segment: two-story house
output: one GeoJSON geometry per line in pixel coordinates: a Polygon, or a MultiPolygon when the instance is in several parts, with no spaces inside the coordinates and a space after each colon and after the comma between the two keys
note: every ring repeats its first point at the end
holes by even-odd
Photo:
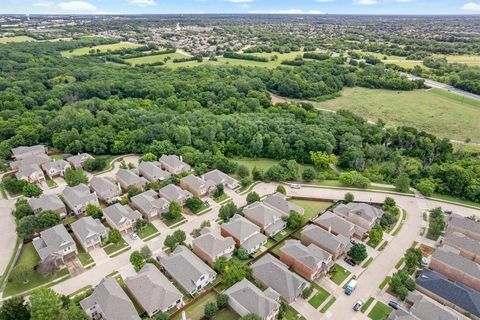
{"type": "Polygon", "coordinates": [[[184,190],[177,186],[173,184],[170,184],[160,189],[159,192],[160,197],[165,199],[169,202],[176,202],[182,206],[184,206],[186,202],[186,200],[194,196],[193,195],[192,193],[186,190],[184,190]]]}
{"type": "Polygon", "coordinates": [[[183,245],[180,245],[169,255],[160,258],[160,264],[169,275],[184,289],[191,295],[198,293],[206,286],[214,281],[216,277],[216,272],[212,269],[191,251],[183,245]]]}
{"type": "Polygon", "coordinates": [[[44,171],[50,179],[54,178],[55,177],[61,176],[63,177],[67,169],[71,168],[71,165],[66,161],[62,159],[63,160],[57,160],[49,162],[43,163],[41,166],[44,171]]]}
{"type": "Polygon", "coordinates": [[[142,216],[137,210],[133,210],[130,206],[126,205],[121,205],[119,202],[104,209],[103,210],[104,217],[109,225],[114,229],[118,230],[122,233],[126,233],[134,231],[134,227],[135,221],[142,218],[142,216]]]}
{"type": "Polygon", "coordinates": [[[191,170],[191,166],[184,162],[181,156],[180,157],[176,155],[162,155],[159,160],[161,167],[169,172],[173,175],[178,175],[183,172],[187,172],[191,170]]]}
{"type": "Polygon", "coordinates": [[[224,256],[229,260],[232,256],[233,252],[235,248],[235,242],[232,237],[224,237],[220,234],[207,228],[203,228],[201,231],[201,235],[192,241],[193,251],[199,257],[204,261],[211,265],[220,257],[224,256]]]}
{"type": "Polygon", "coordinates": [[[143,177],[138,176],[137,173],[131,170],[123,169],[119,169],[116,175],[116,178],[120,185],[123,190],[127,190],[130,188],[135,188],[140,190],[144,188],[145,184],[149,182],[143,177]]]}
{"type": "Polygon", "coordinates": [[[156,181],[162,181],[167,179],[171,177],[171,174],[167,171],[161,169],[161,164],[158,162],[153,162],[141,161],[138,167],[139,174],[146,179],[151,182],[156,181]]]}
{"type": "Polygon", "coordinates": [[[203,180],[197,176],[191,175],[186,176],[180,179],[180,186],[184,189],[190,191],[194,195],[198,197],[209,195],[215,190],[216,186],[211,180],[207,181],[203,180]]]}
{"type": "Polygon", "coordinates": [[[71,226],[72,231],[80,244],[86,252],[101,247],[103,239],[107,238],[108,234],[108,230],[98,219],[94,219],[90,216],[86,216],[72,223],[71,226]]]}
{"type": "Polygon", "coordinates": [[[261,231],[265,233],[268,237],[274,237],[278,233],[286,228],[286,222],[281,218],[283,217],[289,216],[278,211],[267,205],[262,202],[255,202],[243,208],[244,217],[246,218],[261,228],[261,231]]]}
{"type": "Polygon", "coordinates": [[[99,206],[98,198],[96,193],[90,193],[90,188],[83,183],[73,187],[67,187],[63,190],[62,194],[64,201],[69,209],[75,214],[78,215],[85,212],[86,208],[88,204],[92,204],[96,206],[99,206]]]}
{"type": "Polygon", "coordinates": [[[236,215],[231,218],[229,222],[223,223],[221,226],[221,235],[224,237],[232,237],[235,241],[237,248],[244,248],[250,254],[252,254],[259,250],[262,246],[266,244],[267,240],[266,236],[260,232],[260,227],[259,227],[250,221],[240,215],[236,215]]]}
{"type": "Polygon", "coordinates": [[[105,177],[101,177],[95,176],[90,181],[90,187],[92,191],[96,193],[99,199],[107,203],[113,202],[113,201],[118,199],[121,195],[121,189],[119,185],[115,182],[109,178],[105,177]]]}
{"type": "Polygon", "coordinates": [[[169,211],[169,203],[166,199],[158,197],[158,193],[151,189],[135,196],[130,199],[133,207],[137,209],[143,216],[145,220],[151,221],[156,218],[169,211]]]}
{"type": "Polygon", "coordinates": [[[57,195],[53,194],[44,194],[37,198],[32,198],[28,199],[28,203],[32,209],[35,214],[45,211],[49,210],[53,211],[58,212],[61,218],[66,217],[66,206],[57,195]]]}
{"type": "Polygon", "coordinates": [[[68,157],[66,160],[70,163],[71,167],[75,168],[76,169],[83,169],[84,163],[91,159],[94,159],[90,154],[86,153],[82,153],[80,154],[68,157]]]}

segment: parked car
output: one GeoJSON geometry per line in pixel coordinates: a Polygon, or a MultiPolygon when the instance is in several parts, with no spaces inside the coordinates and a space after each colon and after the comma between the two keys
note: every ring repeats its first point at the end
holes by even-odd
{"type": "Polygon", "coordinates": [[[297,184],[291,184],[290,187],[294,189],[300,189],[301,187],[301,185],[297,184]]]}
{"type": "Polygon", "coordinates": [[[363,299],[359,299],[355,304],[353,307],[354,312],[355,311],[359,311],[362,306],[363,304],[364,306],[365,301],[363,299]]]}
{"type": "Polygon", "coordinates": [[[133,240],[137,240],[138,239],[138,235],[134,232],[130,233],[130,238],[133,240]]]}
{"type": "Polygon", "coordinates": [[[421,259],[421,264],[423,265],[427,265],[428,263],[427,259],[423,257],[421,259]]]}
{"type": "Polygon", "coordinates": [[[397,302],[393,301],[389,301],[388,305],[394,309],[397,310],[399,309],[399,304],[397,302]]]}
{"type": "Polygon", "coordinates": [[[213,200],[207,199],[204,201],[204,204],[208,206],[208,207],[212,206],[213,202],[211,201],[213,200]]]}
{"type": "Polygon", "coordinates": [[[344,260],[346,263],[352,266],[355,266],[356,264],[356,263],[353,259],[346,257],[345,256],[344,260]]]}
{"type": "Polygon", "coordinates": [[[358,243],[357,242],[355,239],[351,239],[350,242],[353,246],[354,245],[358,243]]]}

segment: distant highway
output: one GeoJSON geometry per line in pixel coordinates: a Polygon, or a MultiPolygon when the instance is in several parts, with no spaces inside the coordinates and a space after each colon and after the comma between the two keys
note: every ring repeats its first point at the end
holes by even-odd
{"type": "Polygon", "coordinates": [[[436,88],[444,90],[466,97],[477,100],[480,100],[480,95],[474,94],[454,87],[443,83],[415,76],[410,74],[404,73],[404,75],[408,77],[411,80],[424,80],[426,86],[434,88],[436,88]]]}

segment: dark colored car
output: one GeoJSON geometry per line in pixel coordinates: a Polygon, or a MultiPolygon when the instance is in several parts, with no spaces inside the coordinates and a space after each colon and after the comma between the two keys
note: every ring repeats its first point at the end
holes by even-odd
{"type": "Polygon", "coordinates": [[[397,310],[399,309],[399,304],[394,301],[389,301],[388,305],[394,309],[397,310]]]}
{"type": "Polygon", "coordinates": [[[344,260],[346,263],[352,266],[355,266],[356,264],[356,263],[353,259],[346,257],[345,256],[344,260]]]}
{"type": "Polygon", "coordinates": [[[353,245],[357,244],[357,241],[353,239],[352,240],[351,238],[350,243],[353,245]]]}

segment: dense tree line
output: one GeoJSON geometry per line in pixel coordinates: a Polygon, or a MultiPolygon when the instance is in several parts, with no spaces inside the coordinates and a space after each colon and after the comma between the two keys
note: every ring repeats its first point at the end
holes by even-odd
{"type": "Polygon", "coordinates": [[[455,152],[448,141],[409,127],[384,128],[382,122],[372,125],[348,112],[324,113],[315,110],[312,105],[272,104],[268,90],[288,97],[311,98],[337,93],[345,86],[390,87],[394,89],[414,89],[421,83],[409,82],[393,71],[373,66],[362,68],[346,65],[340,57],[318,62],[307,62],[299,67],[280,67],[275,69],[228,66],[201,66],[174,70],[163,68],[136,68],[108,65],[99,57],[81,57],[63,58],[58,52],[79,46],[75,41],[68,43],[30,43],[0,47],[0,156],[5,159],[9,158],[12,147],[42,143],[69,153],[88,152],[94,154],[152,153],[158,156],[165,153],[181,153],[185,160],[201,169],[216,167],[227,172],[237,169],[226,157],[261,157],[287,160],[265,173],[268,179],[289,179],[300,175],[295,163],[312,163],[310,152],[321,152],[338,158],[338,165],[345,169],[358,171],[370,181],[394,183],[402,173],[407,174],[413,186],[428,184],[435,191],[480,202],[480,160],[471,154],[455,152]]]}

